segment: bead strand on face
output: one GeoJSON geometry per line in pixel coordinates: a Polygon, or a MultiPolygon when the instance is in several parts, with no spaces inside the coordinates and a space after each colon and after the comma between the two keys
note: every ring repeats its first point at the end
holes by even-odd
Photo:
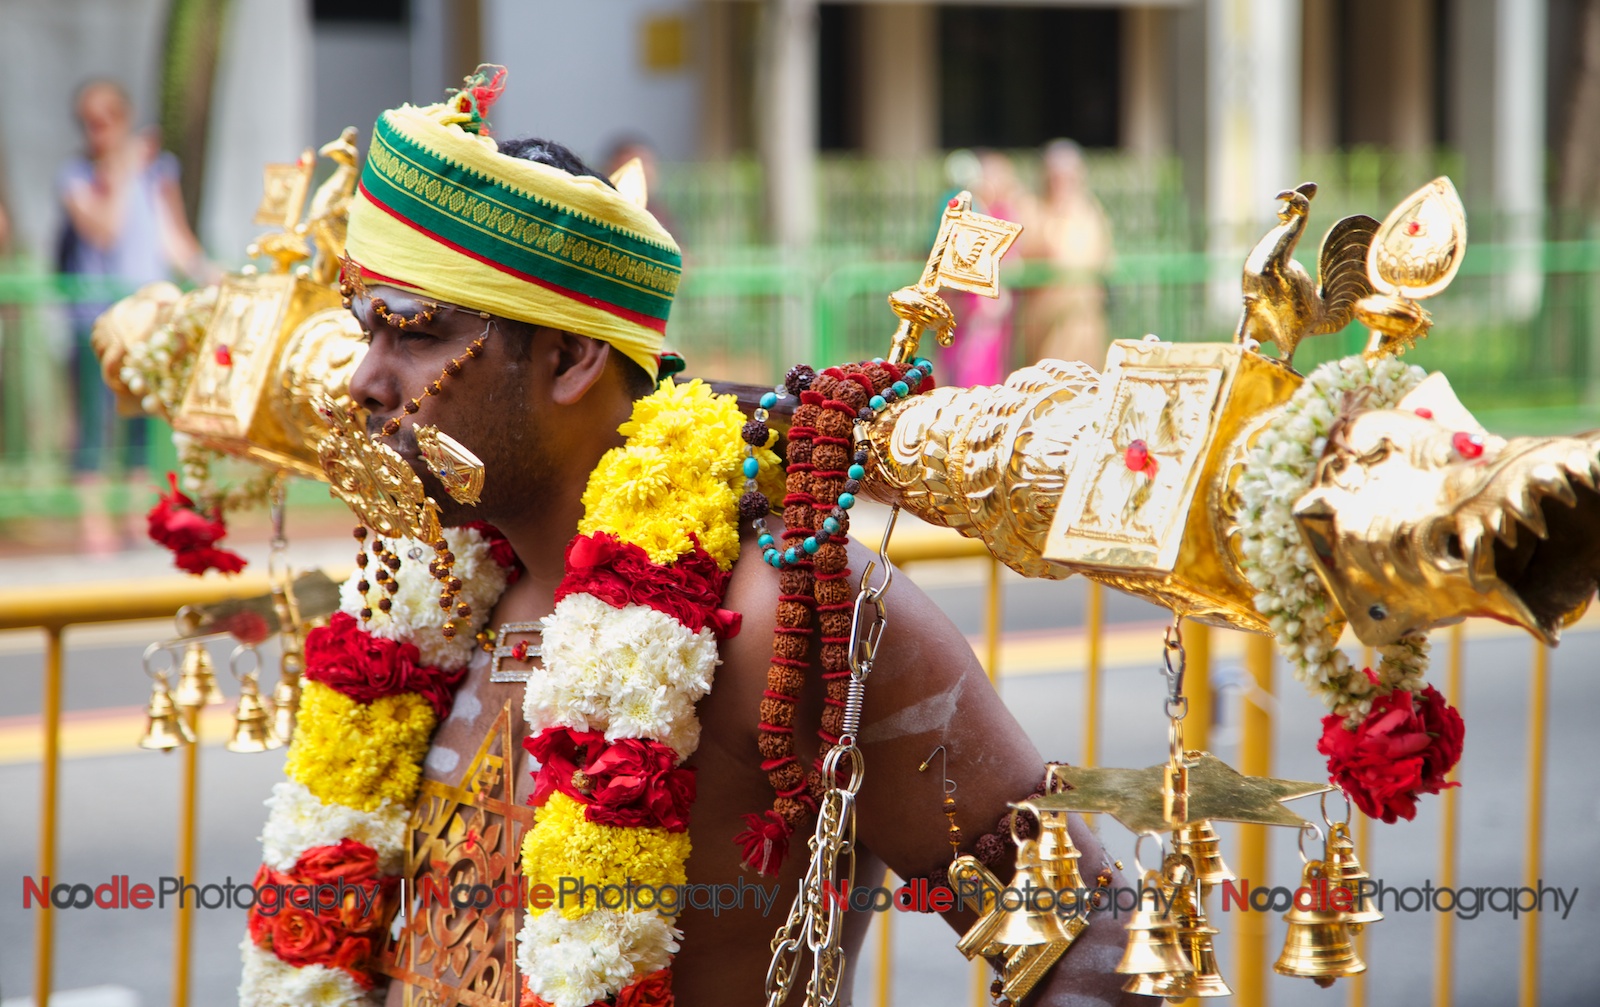
{"type": "MultiPolygon", "coordinates": [[[[441,394],[445,381],[461,372],[464,361],[462,357],[452,359],[445,367],[438,378],[425,387],[420,395],[407,401],[403,408],[403,414],[408,415],[416,413],[420,408],[423,399],[441,394]]],[[[478,336],[467,348],[465,358],[476,358],[481,354],[488,334],[478,336]]],[[[399,431],[402,420],[400,416],[395,416],[386,421],[381,431],[381,436],[392,436],[399,431]]]]}
{"type": "Polygon", "coordinates": [[[360,617],[363,625],[371,620],[373,613],[368,596],[372,586],[367,577],[367,569],[371,560],[365,545],[368,529],[363,525],[358,525],[352,534],[358,543],[356,563],[361,575],[357,582],[356,587],[363,600],[363,606],[360,611],[360,617]]]}

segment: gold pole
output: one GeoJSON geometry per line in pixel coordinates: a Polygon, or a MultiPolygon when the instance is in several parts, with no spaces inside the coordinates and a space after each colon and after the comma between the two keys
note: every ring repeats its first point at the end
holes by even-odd
{"type": "Polygon", "coordinates": [[[1183,630],[1186,655],[1184,694],[1188,701],[1188,708],[1183,727],[1186,748],[1205,751],[1209,749],[1209,729],[1213,720],[1213,700],[1209,679],[1211,647],[1210,626],[1189,621],[1183,630]]]}
{"type": "MultiPolygon", "coordinates": [[[[1529,705],[1529,750],[1526,865],[1524,879],[1525,886],[1537,890],[1540,882],[1543,808],[1545,780],[1545,734],[1548,706],[1549,650],[1543,645],[1535,642],[1529,705]]],[[[1519,1007],[1535,1007],[1538,1003],[1538,913],[1531,912],[1524,915],[1519,1007]]]]}
{"type": "MultiPolygon", "coordinates": [[[[1267,1006],[1267,933],[1269,922],[1267,914],[1252,911],[1238,913],[1235,928],[1237,953],[1233,976],[1237,1003],[1263,1007],[1267,1006]]],[[[1247,694],[1242,700],[1239,771],[1248,776],[1270,776],[1272,759],[1272,714],[1247,694]]],[[[1239,825],[1239,872],[1241,885],[1263,885],[1267,872],[1267,835],[1265,825],[1239,825]]],[[[1273,638],[1253,633],[1245,642],[1245,670],[1254,688],[1270,695],[1273,687],[1273,638]]]]}
{"type": "MultiPolygon", "coordinates": [[[[1352,814],[1352,838],[1357,857],[1363,865],[1370,865],[1372,861],[1370,851],[1370,819],[1358,811],[1352,814]]],[[[1347,1007],[1366,1007],[1366,972],[1349,977],[1347,1007]]],[[[1353,942],[1357,955],[1365,960],[1367,949],[1367,928],[1363,927],[1361,932],[1353,936],[1353,942]]],[[[1375,653],[1372,647],[1364,645],[1361,649],[1362,668],[1373,668],[1375,664],[1375,653]]]]}
{"type": "Polygon", "coordinates": [[[1102,633],[1103,611],[1102,587],[1097,582],[1089,581],[1085,618],[1085,633],[1087,648],[1085,675],[1084,766],[1093,767],[1097,764],[1098,752],[1097,722],[1100,705],[1100,683],[1102,652],[1102,633]]]}
{"type": "MultiPolygon", "coordinates": [[[[1442,791],[1441,832],[1438,885],[1454,889],[1458,848],[1458,821],[1457,788],[1449,788],[1442,791]]],[[[1436,937],[1435,1007],[1449,1007],[1453,999],[1453,967],[1454,913],[1439,913],[1436,937]]],[[[1464,625],[1459,623],[1450,630],[1446,698],[1459,709],[1463,701],[1463,671],[1464,625]]],[[[1459,763],[1449,776],[1452,781],[1459,778],[1459,763]]]]}
{"type": "MultiPolygon", "coordinates": [[[[891,1000],[891,928],[893,912],[877,913],[878,933],[878,967],[876,995],[876,1007],[889,1007],[891,1000]]],[[[884,887],[890,887],[892,874],[887,868],[884,873],[883,882],[884,887]]]]}
{"type": "MultiPolygon", "coordinates": [[[[198,761],[201,744],[199,708],[182,710],[180,715],[186,717],[195,740],[182,748],[183,766],[178,845],[177,871],[182,885],[194,883],[198,784],[198,761]]],[[[189,1007],[194,906],[185,906],[181,890],[179,906],[175,909],[174,926],[173,1007],[189,1007]]]]}
{"type": "MultiPolygon", "coordinates": [[[[1001,633],[1002,602],[1001,587],[1001,564],[991,555],[988,560],[989,570],[987,589],[985,628],[985,667],[991,683],[997,682],[999,667],[999,641],[1001,633]]],[[[982,957],[973,962],[973,1004],[977,1007],[985,1007],[990,1002],[989,991],[992,969],[982,957]]]]}
{"type": "MultiPolygon", "coordinates": [[[[40,884],[48,890],[53,880],[57,847],[58,801],[63,663],[62,628],[53,625],[46,628],[47,639],[43,704],[44,752],[42,769],[39,868],[40,884]]],[[[53,907],[48,903],[48,897],[39,911],[36,926],[35,1004],[49,1004],[52,987],[53,949],[53,907]]]]}

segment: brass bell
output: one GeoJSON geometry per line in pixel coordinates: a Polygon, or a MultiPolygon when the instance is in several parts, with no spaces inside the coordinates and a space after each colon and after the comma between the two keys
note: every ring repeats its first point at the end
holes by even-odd
{"type": "Polygon", "coordinates": [[[1125,991],[1153,995],[1154,983],[1166,974],[1188,971],[1192,968],[1178,941],[1177,931],[1168,912],[1159,907],[1159,875],[1149,870],[1140,884],[1141,897],[1139,906],[1127,923],[1128,940],[1123,957],[1116,968],[1117,973],[1136,976],[1123,987],[1125,991]],[[1149,989],[1136,988],[1147,984],[1149,989]]]}
{"type": "MultiPolygon", "coordinates": [[[[1070,923],[1080,923],[1075,929],[1080,933],[1084,926],[1081,917],[1072,917],[1065,926],[1053,907],[1049,910],[1031,910],[1025,907],[1011,910],[1001,907],[1001,923],[988,938],[990,943],[1011,946],[1047,945],[1057,942],[1069,944],[1077,937],[1070,923]]],[[[1043,876],[1039,840],[1025,840],[1017,846],[1016,869],[1009,887],[1018,892],[1038,892],[1048,887],[1043,876]]]]}
{"type": "MultiPolygon", "coordinates": [[[[1288,930],[1283,951],[1273,967],[1275,972],[1288,976],[1311,978],[1320,986],[1330,986],[1338,978],[1362,972],[1367,967],[1357,954],[1344,914],[1330,907],[1303,910],[1294,905],[1284,916],[1288,930]]],[[[1323,861],[1309,861],[1304,869],[1302,887],[1317,893],[1320,882],[1327,882],[1327,873],[1323,861]]],[[[1320,898],[1326,900],[1327,887],[1324,883],[1320,898]]]]}
{"type": "Polygon", "coordinates": [[[283,744],[292,741],[297,722],[297,716],[301,693],[300,674],[303,669],[303,658],[299,653],[285,652],[280,663],[280,677],[274,688],[271,699],[273,733],[283,744]]]}
{"type": "Polygon", "coordinates": [[[206,646],[198,641],[192,641],[185,649],[181,665],[179,681],[174,700],[179,707],[185,710],[194,710],[206,706],[222,704],[226,699],[218,684],[212,659],[206,646]]]}
{"type": "Polygon", "coordinates": [[[235,728],[232,736],[225,746],[230,752],[253,753],[282,747],[284,743],[273,731],[270,713],[261,701],[258,687],[259,655],[252,646],[242,646],[235,649],[230,659],[230,669],[239,681],[241,689],[240,697],[235,713],[235,728]],[[240,658],[247,654],[255,659],[258,666],[243,674],[238,673],[237,666],[240,658]]]}
{"type": "Polygon", "coordinates": [[[1087,888],[1078,865],[1081,853],[1075,846],[1068,831],[1067,816],[1064,812],[1037,811],[1040,827],[1038,854],[1040,865],[1040,875],[1044,884],[1058,892],[1064,891],[1081,892],[1087,888]]]}
{"type": "Polygon", "coordinates": [[[1216,884],[1238,879],[1221,857],[1219,838],[1210,820],[1203,820],[1178,829],[1173,837],[1174,847],[1178,852],[1189,856],[1195,868],[1202,890],[1202,896],[1209,894],[1216,884]]]}
{"type": "Polygon", "coordinates": [[[1345,823],[1331,823],[1328,839],[1326,861],[1330,880],[1350,893],[1352,908],[1343,914],[1352,934],[1358,934],[1366,924],[1382,921],[1383,915],[1373,903],[1371,897],[1362,898],[1360,882],[1371,878],[1357,857],[1354,843],[1345,823]]]}
{"type": "Polygon", "coordinates": [[[1183,879],[1175,888],[1170,912],[1175,920],[1178,945],[1190,967],[1187,971],[1168,974],[1155,984],[1155,995],[1164,996],[1174,1003],[1185,999],[1229,996],[1232,992],[1219,973],[1212,939],[1219,931],[1208,925],[1202,903],[1195,898],[1198,880],[1192,871],[1193,863],[1186,854],[1176,853],[1168,858],[1168,865],[1182,865],[1183,871],[1169,874],[1176,881],[1183,879]]]}
{"type": "Polygon", "coordinates": [[[1177,930],[1178,941],[1192,967],[1191,971],[1169,974],[1156,984],[1156,995],[1163,996],[1175,1003],[1189,998],[1226,997],[1233,992],[1219,974],[1212,938],[1219,931],[1206,924],[1203,914],[1183,919],[1177,930]]]}
{"type": "Polygon", "coordinates": [[[242,753],[254,753],[282,747],[283,743],[273,732],[269,715],[258,694],[253,677],[242,679],[243,690],[236,708],[234,733],[226,745],[228,751],[242,753]]]}
{"type": "Polygon", "coordinates": [[[175,704],[168,689],[165,672],[155,675],[152,692],[147,709],[147,723],[144,733],[139,742],[139,747],[150,750],[169,751],[195,742],[194,734],[175,704]]]}

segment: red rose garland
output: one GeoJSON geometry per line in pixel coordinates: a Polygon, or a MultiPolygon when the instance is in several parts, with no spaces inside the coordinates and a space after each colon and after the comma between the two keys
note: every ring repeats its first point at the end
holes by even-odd
{"type": "Polygon", "coordinates": [[[466,666],[448,672],[421,664],[416,644],[378,637],[363,629],[356,618],[344,612],[335,612],[327,626],[313,629],[307,635],[305,645],[306,679],[324,684],[360,703],[370,703],[379,697],[410,692],[421,694],[434,708],[440,721],[448,716],[455,690],[465,678],[466,666]]]}
{"type": "Polygon", "coordinates": [[[1413,819],[1419,794],[1437,792],[1460,784],[1445,779],[1462,754],[1465,725],[1460,715],[1431,684],[1417,694],[1398,689],[1373,700],[1371,713],[1353,728],[1346,726],[1346,718],[1335,714],[1325,716],[1317,751],[1328,757],[1329,776],[1365,814],[1391,824],[1398,818],[1413,819]]]}
{"type": "Polygon", "coordinates": [[[253,883],[256,901],[247,915],[250,940],[289,965],[300,968],[315,964],[342,971],[366,990],[375,983],[367,961],[381,939],[389,901],[397,887],[398,877],[379,875],[377,852],[367,845],[347,838],[334,845],[306,849],[290,871],[280,872],[262,864],[253,883]],[[310,886],[330,886],[342,884],[347,891],[343,901],[326,902],[317,896],[330,889],[310,886]],[[298,887],[310,904],[296,904],[292,895],[298,887]],[[277,893],[269,900],[264,895],[268,890],[277,893]]]}

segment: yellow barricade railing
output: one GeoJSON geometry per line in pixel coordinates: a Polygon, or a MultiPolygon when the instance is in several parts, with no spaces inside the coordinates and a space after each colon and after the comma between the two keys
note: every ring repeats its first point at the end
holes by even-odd
{"type": "MultiPolygon", "coordinates": [[[[270,583],[264,574],[226,579],[163,578],[113,584],[83,584],[0,591],[0,631],[36,629],[45,632],[38,876],[53,876],[57,853],[65,629],[69,627],[170,618],[180,607],[268,593],[270,583]]],[[[911,527],[896,536],[889,553],[896,565],[936,560],[973,559],[986,565],[985,629],[980,656],[992,682],[1000,675],[1002,624],[1002,569],[977,542],[929,529],[911,527]]],[[[1274,644],[1263,636],[1250,636],[1243,641],[1244,669],[1253,693],[1241,700],[1238,770],[1249,775],[1271,775],[1273,712],[1258,697],[1273,694],[1274,644]]],[[[1535,644],[1530,680],[1525,884],[1536,888],[1540,876],[1549,686],[1548,650],[1535,644]]],[[[1230,977],[1238,1004],[1265,1005],[1272,950],[1267,947],[1267,919],[1262,913],[1233,913],[1234,963],[1230,977]]],[[[1191,707],[1185,731],[1191,747],[1208,748],[1213,702],[1209,680],[1213,640],[1207,627],[1191,624],[1185,630],[1188,665],[1185,684],[1191,707]]],[[[1096,762],[1104,643],[1102,591],[1091,584],[1087,593],[1084,636],[1085,699],[1083,725],[1086,765],[1096,762]]],[[[185,746],[177,845],[177,872],[187,878],[195,872],[199,745],[185,746]]],[[[48,1005],[53,985],[54,911],[47,905],[40,909],[36,924],[34,1004],[48,1005]]],[[[178,908],[174,918],[173,1005],[189,1007],[192,909],[178,908]]],[[[1435,946],[1435,1005],[1445,1007],[1453,1002],[1454,927],[1451,913],[1439,913],[1435,946]]],[[[1438,883],[1453,887],[1459,851],[1457,792],[1447,789],[1442,796],[1438,883]]],[[[1522,922],[1520,1006],[1534,1007],[1538,1000],[1538,913],[1527,913],[1522,922]]],[[[1264,826],[1242,826],[1236,860],[1240,877],[1254,879],[1266,876],[1267,836],[1264,826]]],[[[890,913],[878,918],[876,1007],[891,1007],[892,989],[890,913]]],[[[1450,631],[1446,694],[1457,706],[1462,702],[1464,633],[1459,625],[1450,631]]],[[[974,966],[973,1003],[979,1007],[988,1002],[989,970],[981,961],[974,966]]],[[[1367,999],[1361,977],[1352,977],[1346,1003],[1358,1007],[1367,999]]],[[[1367,858],[1365,817],[1355,816],[1357,857],[1367,858]]]]}

